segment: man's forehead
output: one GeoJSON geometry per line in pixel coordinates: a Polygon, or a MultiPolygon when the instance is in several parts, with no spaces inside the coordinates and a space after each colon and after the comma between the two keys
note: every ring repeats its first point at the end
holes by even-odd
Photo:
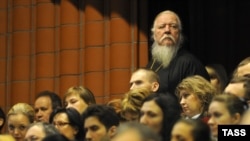
{"type": "Polygon", "coordinates": [[[177,17],[175,14],[169,13],[164,13],[160,15],[156,18],[156,23],[161,23],[162,22],[166,23],[164,22],[169,22],[165,20],[171,20],[169,21],[177,23],[178,22],[177,17]]]}
{"type": "Polygon", "coordinates": [[[102,123],[101,122],[98,117],[94,116],[89,116],[91,117],[87,117],[84,122],[85,122],[86,125],[88,125],[88,127],[95,126],[100,126],[104,124],[102,123]]]}
{"type": "Polygon", "coordinates": [[[241,83],[229,83],[227,87],[226,87],[224,92],[227,93],[239,96],[244,96],[244,92],[245,90],[243,86],[243,82],[241,83]]]}
{"type": "Polygon", "coordinates": [[[243,85],[245,83],[241,82],[239,83],[229,83],[227,87],[226,86],[225,90],[230,90],[239,89],[243,89],[244,88],[243,85]]]}
{"type": "Polygon", "coordinates": [[[136,81],[141,80],[141,81],[147,78],[147,76],[145,72],[138,72],[134,74],[133,74],[130,80],[132,81],[136,81]]]}
{"type": "Polygon", "coordinates": [[[239,67],[238,66],[237,72],[238,76],[241,76],[250,75],[250,63],[247,64],[239,67]]]}
{"type": "Polygon", "coordinates": [[[38,97],[35,101],[35,104],[39,103],[44,104],[51,104],[52,102],[50,97],[48,96],[40,96],[42,97],[38,97]]]}
{"type": "Polygon", "coordinates": [[[132,77],[137,78],[142,78],[147,77],[147,72],[145,71],[139,70],[141,71],[135,72],[132,76],[132,77]]]}

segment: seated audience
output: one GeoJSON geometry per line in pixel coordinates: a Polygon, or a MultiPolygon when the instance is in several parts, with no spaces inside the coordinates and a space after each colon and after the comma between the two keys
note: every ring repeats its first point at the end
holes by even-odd
{"type": "Polygon", "coordinates": [[[211,137],[210,130],[209,126],[207,124],[200,120],[191,119],[187,119],[181,118],[183,119],[178,120],[175,124],[172,130],[171,135],[171,141],[211,141],[211,137]]]}
{"type": "Polygon", "coordinates": [[[171,136],[171,132],[172,128],[176,121],[180,118],[181,110],[180,106],[177,99],[172,95],[174,94],[157,93],[153,93],[144,99],[140,112],[140,123],[141,123],[149,127],[160,136],[161,136],[162,140],[162,141],[166,141],[170,140],[171,136]]]}
{"type": "Polygon", "coordinates": [[[62,103],[61,99],[56,93],[49,91],[45,90],[47,91],[42,91],[37,95],[34,103],[35,117],[35,121],[38,122],[45,122],[49,123],[49,118],[52,112],[56,110],[58,108],[62,107],[62,103]]]}
{"type": "Polygon", "coordinates": [[[82,118],[78,111],[76,109],[72,108],[62,108],[57,110],[51,114],[50,121],[59,131],[62,134],[66,137],[71,141],[75,141],[75,140],[79,141],[83,141],[84,139],[83,123],[82,118]]]}
{"type": "Polygon", "coordinates": [[[118,117],[115,111],[112,107],[106,105],[101,105],[97,104],[88,106],[83,115],[84,128],[85,132],[85,139],[88,141],[97,141],[110,140],[115,134],[120,122],[118,117]]]}
{"type": "Polygon", "coordinates": [[[200,119],[207,123],[208,118],[207,115],[208,107],[212,99],[216,94],[216,90],[215,89],[209,81],[198,75],[193,75],[195,76],[190,76],[182,80],[178,85],[176,91],[176,93],[179,98],[181,107],[182,107],[183,115],[184,118],[200,119]]]}
{"type": "Polygon", "coordinates": [[[243,100],[234,95],[230,94],[222,94],[220,95],[216,95],[212,100],[209,106],[209,115],[210,117],[208,121],[208,126],[209,124],[211,132],[213,139],[213,140],[217,140],[218,136],[218,125],[236,125],[240,123],[243,114],[248,107],[247,103],[243,100]]]}
{"type": "Polygon", "coordinates": [[[94,104],[96,103],[94,95],[89,89],[81,86],[73,86],[69,88],[65,94],[63,100],[64,106],[67,108],[71,107],[74,108],[82,115],[83,113],[89,105],[94,104]]]}
{"type": "Polygon", "coordinates": [[[23,141],[25,137],[26,131],[27,133],[27,128],[30,124],[34,122],[35,114],[35,112],[32,106],[26,103],[18,103],[14,105],[13,105],[9,111],[8,112],[7,117],[7,121],[8,133],[14,137],[16,141],[23,141]]]}
{"type": "Polygon", "coordinates": [[[32,123],[27,129],[27,131],[25,137],[25,141],[41,141],[46,137],[50,135],[57,134],[59,134],[59,132],[52,124],[45,122],[35,122],[37,123],[32,123]]]}
{"type": "Polygon", "coordinates": [[[210,77],[210,81],[212,85],[216,88],[217,92],[217,93],[221,93],[223,92],[225,88],[228,83],[228,75],[226,70],[224,66],[220,64],[209,64],[205,66],[206,69],[210,77]]]}

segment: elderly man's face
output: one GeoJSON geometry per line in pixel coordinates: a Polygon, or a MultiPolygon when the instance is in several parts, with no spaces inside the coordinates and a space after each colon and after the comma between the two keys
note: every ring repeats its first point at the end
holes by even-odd
{"type": "Polygon", "coordinates": [[[156,18],[155,23],[154,39],[159,45],[164,46],[174,46],[178,42],[180,34],[178,33],[180,32],[179,27],[179,23],[178,23],[176,15],[170,13],[164,14],[163,14],[156,18]]]}

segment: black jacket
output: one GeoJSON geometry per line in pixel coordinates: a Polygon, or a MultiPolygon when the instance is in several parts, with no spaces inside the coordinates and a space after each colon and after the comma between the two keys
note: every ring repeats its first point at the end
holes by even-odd
{"type": "MultiPolygon", "coordinates": [[[[164,93],[168,92],[174,94],[175,94],[175,90],[177,86],[182,80],[188,76],[195,75],[200,75],[204,77],[205,79],[210,80],[209,76],[206,70],[204,65],[202,64],[200,60],[199,60],[193,55],[187,51],[183,48],[180,48],[177,53],[176,55],[172,60],[167,68],[162,68],[157,71],[158,76],[159,74],[160,80],[160,85],[158,91],[158,92],[162,92],[164,93]]],[[[157,70],[161,64],[159,62],[155,62],[154,67],[153,65],[152,70],[157,70]]],[[[146,68],[150,68],[152,66],[153,60],[152,60],[147,64],[146,68]]]]}

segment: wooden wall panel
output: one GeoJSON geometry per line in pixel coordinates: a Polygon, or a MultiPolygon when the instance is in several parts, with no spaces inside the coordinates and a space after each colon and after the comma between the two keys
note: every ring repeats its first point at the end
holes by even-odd
{"type": "Polygon", "coordinates": [[[132,0],[125,1],[123,0],[106,0],[102,1],[98,0],[87,0],[76,5],[69,0],[63,0],[59,3],[55,3],[51,0],[2,0],[0,4],[0,68],[0,106],[6,109],[18,102],[27,102],[33,106],[35,95],[42,90],[50,90],[56,92],[62,97],[67,89],[74,85],[82,85],[91,89],[94,93],[98,103],[105,103],[109,100],[120,97],[129,90],[129,81],[131,73],[135,68],[146,65],[147,61],[147,35],[141,31],[141,28],[146,28],[147,24],[140,23],[147,21],[147,16],[139,16],[143,11],[138,11],[137,8],[147,10],[146,2],[140,2],[132,0]]]}

